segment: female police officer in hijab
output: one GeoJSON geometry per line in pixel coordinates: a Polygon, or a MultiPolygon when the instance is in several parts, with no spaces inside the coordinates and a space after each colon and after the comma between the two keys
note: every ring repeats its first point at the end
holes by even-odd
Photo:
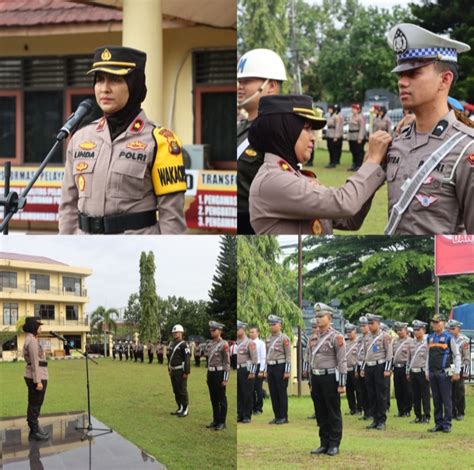
{"type": "Polygon", "coordinates": [[[27,334],[23,348],[23,353],[26,364],[26,367],[24,376],[28,391],[27,423],[30,429],[29,439],[39,441],[48,440],[49,435],[39,427],[39,417],[47,386],[48,376],[47,361],[46,363],[44,352],[37,338],[42,323],[34,317],[27,317],[23,326],[23,331],[27,334]]]}
{"type": "Polygon", "coordinates": [[[312,107],[312,98],[304,95],[281,95],[261,98],[258,116],[249,131],[248,137],[252,148],[265,153],[265,160],[250,188],[250,215],[251,223],[257,234],[331,234],[333,227],[341,229],[354,230],[360,227],[370,207],[372,196],[385,179],[385,173],[379,164],[384,160],[389,140],[378,132],[372,135],[367,158],[361,169],[340,188],[330,188],[322,186],[313,173],[301,170],[303,164],[308,161],[314,149],[315,140],[313,130],[322,128],[326,122],[323,118],[317,117],[312,107]]]}
{"type": "Polygon", "coordinates": [[[94,73],[94,88],[96,100],[104,114],[102,118],[82,128],[74,134],[69,144],[59,211],[59,230],[61,234],[87,233],[92,234],[114,233],[137,234],[178,234],[186,231],[184,215],[184,193],[186,189],[185,174],[180,142],[173,132],[148,120],[140,105],[146,97],[145,72],[146,54],[139,50],[115,46],[105,46],[96,49],[92,69],[87,73],[94,73]]]}

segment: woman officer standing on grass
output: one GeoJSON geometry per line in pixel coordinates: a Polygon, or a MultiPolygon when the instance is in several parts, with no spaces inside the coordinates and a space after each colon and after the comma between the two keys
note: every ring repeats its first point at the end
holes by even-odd
{"type": "Polygon", "coordinates": [[[49,439],[49,435],[39,427],[38,421],[47,386],[48,376],[47,361],[46,363],[44,352],[39,342],[37,337],[41,327],[42,323],[34,317],[27,317],[23,326],[23,330],[26,334],[26,337],[23,349],[23,353],[26,364],[25,374],[24,375],[26,384],[28,388],[27,422],[30,429],[29,440],[44,441],[49,439]]]}
{"type": "Polygon", "coordinates": [[[94,73],[94,90],[97,103],[104,114],[101,119],[83,127],[74,134],[68,146],[64,179],[59,210],[59,230],[61,234],[180,234],[186,231],[184,212],[184,193],[186,189],[186,179],[180,142],[173,132],[150,121],[141,108],[147,92],[145,81],[146,54],[139,50],[116,46],[103,46],[95,51],[93,67],[88,73],[94,73]]]}

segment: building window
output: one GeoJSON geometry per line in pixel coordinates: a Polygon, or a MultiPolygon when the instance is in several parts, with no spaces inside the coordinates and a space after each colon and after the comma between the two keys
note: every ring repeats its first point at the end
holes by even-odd
{"type": "Polygon", "coordinates": [[[17,154],[16,128],[17,120],[17,106],[18,96],[14,95],[8,95],[6,96],[0,96],[0,109],[2,110],[0,114],[0,129],[2,130],[0,133],[0,158],[8,158],[13,159],[17,154]]]}
{"type": "Polygon", "coordinates": [[[78,318],[78,309],[77,305],[66,305],[66,320],[77,320],[78,318]]]}
{"type": "Polygon", "coordinates": [[[42,304],[35,304],[34,308],[35,314],[35,316],[45,320],[54,320],[55,318],[55,310],[54,305],[42,304]]]}
{"type": "Polygon", "coordinates": [[[31,274],[30,277],[30,284],[32,292],[35,292],[39,290],[44,290],[49,291],[50,289],[50,277],[47,275],[35,274],[31,274]]]}
{"type": "Polygon", "coordinates": [[[69,292],[73,293],[78,296],[82,295],[81,294],[81,280],[80,278],[72,277],[63,277],[63,288],[65,292],[69,292]]]}
{"type": "Polygon", "coordinates": [[[0,290],[4,289],[5,288],[17,288],[17,273],[15,272],[8,272],[2,271],[4,272],[0,272],[0,290]]]}
{"type": "Polygon", "coordinates": [[[10,303],[8,304],[4,304],[3,307],[3,324],[6,325],[15,325],[18,320],[18,304],[14,304],[10,303]]]}

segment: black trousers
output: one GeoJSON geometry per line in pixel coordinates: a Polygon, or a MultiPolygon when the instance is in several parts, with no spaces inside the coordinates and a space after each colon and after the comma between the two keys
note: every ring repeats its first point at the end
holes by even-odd
{"type": "Polygon", "coordinates": [[[390,409],[391,403],[391,378],[390,376],[385,378],[386,379],[387,389],[386,395],[387,401],[387,411],[391,410],[390,409]]]}
{"type": "Polygon", "coordinates": [[[36,385],[33,380],[29,378],[25,378],[25,382],[27,386],[28,390],[27,420],[28,425],[31,431],[34,432],[38,430],[39,423],[38,420],[45,395],[47,387],[47,380],[42,380],[43,390],[36,390],[36,385]]]}
{"type": "Polygon", "coordinates": [[[128,361],[129,355],[127,350],[124,352],[125,356],[125,360],[128,361]]]}
{"type": "Polygon", "coordinates": [[[114,349],[112,352],[113,359],[115,360],[116,358],[116,353],[114,349]]]}
{"type": "Polygon", "coordinates": [[[357,141],[351,140],[349,142],[349,148],[352,155],[353,165],[353,167],[358,168],[362,165],[364,154],[364,144],[365,142],[363,141],[359,144],[357,141]]]}
{"type": "Polygon", "coordinates": [[[401,416],[401,414],[410,413],[412,406],[412,392],[411,387],[407,379],[406,372],[406,367],[394,367],[394,382],[395,394],[397,405],[398,412],[401,416]]]}
{"type": "Polygon", "coordinates": [[[328,137],[326,141],[327,143],[327,147],[329,155],[329,163],[331,164],[335,164],[334,157],[334,142],[333,138],[329,137],[328,137]]]}
{"type": "Polygon", "coordinates": [[[159,364],[163,364],[164,360],[164,358],[163,354],[159,354],[158,353],[157,358],[159,364]]]}
{"type": "Polygon", "coordinates": [[[340,396],[337,389],[338,385],[334,374],[323,375],[319,376],[311,374],[311,393],[315,406],[316,418],[319,429],[320,445],[323,447],[339,447],[342,437],[342,432],[343,426],[340,405],[340,396]]]}
{"type": "Polygon", "coordinates": [[[361,403],[361,399],[357,385],[357,380],[359,380],[355,378],[355,371],[348,371],[347,375],[346,392],[347,399],[349,406],[350,412],[356,412],[362,410],[361,403]]]}
{"type": "Polygon", "coordinates": [[[227,406],[226,387],[221,385],[224,377],[224,371],[208,371],[207,376],[207,381],[213,412],[213,422],[216,424],[225,424],[227,412],[227,406]]]}
{"type": "Polygon", "coordinates": [[[238,419],[251,419],[252,411],[252,397],[254,386],[254,379],[249,379],[249,373],[247,368],[241,368],[237,370],[237,411],[238,419]]]}
{"type": "Polygon", "coordinates": [[[230,364],[232,369],[235,370],[236,370],[237,366],[237,354],[232,354],[230,357],[230,364]]]}
{"type": "Polygon", "coordinates": [[[144,361],[144,353],[142,350],[140,353],[140,357],[142,364],[144,361]]]}
{"type": "Polygon", "coordinates": [[[373,419],[376,424],[384,424],[386,421],[387,399],[387,381],[385,375],[384,377],[385,363],[372,366],[367,366],[365,369],[365,382],[367,390],[369,405],[373,411],[373,419]]]}
{"type": "Polygon", "coordinates": [[[275,419],[288,419],[288,402],[287,389],[289,380],[284,378],[285,368],[285,364],[267,365],[267,378],[271,399],[275,419]]]}
{"type": "Polygon", "coordinates": [[[148,356],[149,363],[152,363],[153,361],[153,352],[150,353],[149,351],[148,356]]]}
{"type": "Polygon", "coordinates": [[[365,383],[365,377],[360,377],[360,373],[356,381],[356,386],[359,392],[361,409],[363,410],[364,416],[368,417],[373,415],[373,413],[369,404],[368,395],[365,383]]]}
{"type": "Polygon", "coordinates": [[[430,398],[429,381],[426,380],[425,372],[419,372],[415,373],[411,372],[410,375],[410,382],[412,391],[413,401],[413,406],[416,417],[420,419],[424,416],[425,417],[430,418],[431,413],[430,410],[430,398]],[[423,407],[423,415],[422,412],[422,405],[423,407]]]}
{"type": "Polygon", "coordinates": [[[189,401],[187,386],[187,378],[183,378],[183,371],[181,368],[180,370],[170,371],[170,375],[172,386],[173,392],[175,396],[175,400],[178,406],[188,407],[189,401]]]}
{"type": "Polygon", "coordinates": [[[122,351],[120,351],[118,352],[120,361],[122,361],[122,357],[123,355],[122,351]]]}
{"type": "Polygon", "coordinates": [[[237,233],[240,234],[244,234],[253,235],[256,233],[255,232],[250,222],[250,216],[249,212],[238,211],[237,216],[237,233]]]}
{"type": "Polygon", "coordinates": [[[464,416],[465,412],[465,386],[464,379],[460,378],[459,380],[452,383],[452,397],[453,409],[452,413],[453,417],[464,416]]]}
{"type": "Polygon", "coordinates": [[[254,412],[263,412],[263,396],[264,396],[262,387],[264,378],[258,376],[260,369],[260,364],[256,371],[256,376],[254,380],[253,399],[253,403],[252,407],[254,412]]]}
{"type": "Polygon", "coordinates": [[[444,370],[442,371],[430,372],[429,378],[434,407],[434,417],[436,426],[444,428],[451,428],[452,412],[452,386],[451,377],[447,376],[444,370]]]}
{"type": "Polygon", "coordinates": [[[328,138],[327,141],[327,146],[329,154],[329,163],[332,164],[336,165],[340,163],[340,161],[342,150],[342,138],[340,138],[335,141],[334,142],[334,138],[328,138]]]}
{"type": "Polygon", "coordinates": [[[200,367],[200,362],[201,356],[195,356],[195,365],[198,367],[200,367]]]}

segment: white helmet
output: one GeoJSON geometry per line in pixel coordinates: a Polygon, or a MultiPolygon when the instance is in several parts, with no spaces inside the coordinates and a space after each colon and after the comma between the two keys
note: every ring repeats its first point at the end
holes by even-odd
{"type": "Polygon", "coordinates": [[[174,325],[172,329],[172,333],[179,332],[184,333],[184,329],[182,325],[181,324],[177,324],[175,325],[174,325]]]}
{"type": "Polygon", "coordinates": [[[285,66],[280,56],[273,51],[268,49],[253,49],[244,54],[239,60],[237,68],[237,79],[253,77],[281,81],[287,81],[285,66]]]}

